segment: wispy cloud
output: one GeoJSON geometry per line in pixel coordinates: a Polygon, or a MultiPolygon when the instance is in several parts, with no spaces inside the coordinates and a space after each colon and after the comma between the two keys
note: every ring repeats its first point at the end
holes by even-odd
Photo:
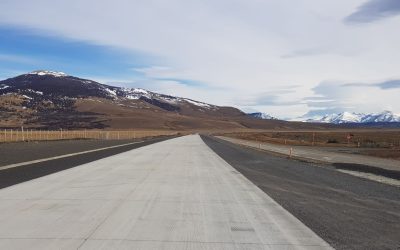
{"type": "Polygon", "coordinates": [[[35,58],[24,56],[13,54],[0,54],[0,61],[7,62],[17,63],[26,64],[35,64],[42,63],[42,60],[40,60],[35,58]]]}
{"type": "Polygon", "coordinates": [[[297,89],[302,86],[296,85],[287,85],[280,88],[275,89],[271,89],[270,91],[259,93],[253,95],[249,95],[241,96],[237,98],[237,103],[242,106],[250,107],[259,106],[291,106],[299,104],[300,100],[292,97],[296,92],[296,88],[297,89]]]}
{"type": "Polygon", "coordinates": [[[308,56],[312,56],[324,54],[328,52],[329,52],[329,50],[321,48],[306,48],[308,49],[304,49],[296,50],[287,54],[282,55],[281,58],[286,59],[301,57],[308,56]]]}
{"type": "Polygon", "coordinates": [[[344,21],[349,24],[356,23],[367,23],[376,21],[385,18],[392,16],[399,15],[400,13],[400,0],[370,0],[358,7],[358,9],[353,13],[346,17],[344,21]]]}
{"type": "Polygon", "coordinates": [[[361,83],[346,83],[334,81],[326,82],[322,82],[313,88],[314,95],[304,98],[303,100],[309,108],[309,111],[303,117],[308,117],[314,115],[321,115],[346,111],[359,112],[379,112],[383,110],[391,110],[397,113],[397,109],[386,100],[395,100],[400,93],[400,81],[396,80],[391,80],[382,82],[369,84],[361,83]],[[391,88],[391,92],[387,90],[391,88]]]}
{"type": "Polygon", "coordinates": [[[400,88],[400,80],[389,80],[385,81],[376,83],[369,84],[371,83],[350,83],[344,84],[341,86],[348,87],[377,87],[384,90],[387,89],[393,89],[400,88]]]}
{"type": "Polygon", "coordinates": [[[386,81],[381,83],[375,84],[382,89],[389,89],[400,88],[400,80],[388,80],[390,81],[386,81]]]}

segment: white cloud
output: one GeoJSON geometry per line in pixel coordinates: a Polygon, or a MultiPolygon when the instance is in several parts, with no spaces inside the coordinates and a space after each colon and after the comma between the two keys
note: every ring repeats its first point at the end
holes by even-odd
{"type": "Polygon", "coordinates": [[[349,111],[362,113],[379,112],[386,110],[398,110],[398,106],[393,106],[399,104],[394,101],[389,102],[386,100],[396,100],[400,94],[400,88],[382,88],[382,83],[351,84],[340,82],[322,82],[313,89],[314,93],[314,98],[306,98],[305,101],[309,108],[310,108],[309,115],[321,114],[325,114],[333,112],[338,112],[349,111]]]}
{"type": "MultiPolygon", "coordinates": [[[[209,89],[196,86],[190,86],[177,82],[160,81],[152,84],[160,90],[212,103],[246,107],[238,102],[244,96],[261,100],[253,106],[279,117],[292,117],[308,111],[310,107],[301,102],[302,98],[312,95],[312,89],[317,83],[332,79],[341,79],[346,82],[368,82],[374,79],[400,78],[398,67],[400,63],[400,35],[397,31],[400,21],[398,16],[375,24],[359,26],[350,26],[343,23],[343,19],[355,11],[365,1],[361,0],[336,1],[324,0],[277,0],[273,1],[247,0],[222,0],[218,1],[170,0],[135,1],[129,0],[102,1],[96,0],[59,0],[55,5],[54,0],[6,0],[0,2],[0,24],[23,26],[48,34],[82,40],[104,45],[139,51],[162,58],[154,67],[139,69],[150,80],[156,78],[185,79],[204,83],[209,89]],[[276,94],[278,100],[300,103],[290,106],[268,105],[259,98],[260,93],[267,93],[272,89],[293,84],[300,85],[293,94],[276,94]]],[[[399,109],[400,105],[398,100],[390,95],[383,94],[379,98],[388,106],[399,109]]],[[[356,107],[362,103],[349,99],[349,106],[356,107]]],[[[369,99],[373,99],[378,94],[367,92],[369,99]]]]}

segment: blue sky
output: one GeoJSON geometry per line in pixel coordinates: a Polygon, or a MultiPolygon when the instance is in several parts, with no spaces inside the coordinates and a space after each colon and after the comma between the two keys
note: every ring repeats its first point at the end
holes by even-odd
{"type": "Polygon", "coordinates": [[[91,77],[108,79],[131,78],[139,79],[144,75],[133,69],[138,68],[148,67],[157,61],[155,57],[138,52],[120,49],[109,46],[103,46],[77,40],[70,39],[63,37],[53,36],[44,32],[32,32],[29,28],[0,26],[0,38],[1,42],[0,53],[0,65],[2,78],[15,76],[17,74],[29,72],[34,70],[43,69],[65,71],[69,74],[84,77],[91,77]]]}
{"type": "Polygon", "coordinates": [[[265,0],[233,0],[205,1],[161,0],[148,1],[116,0],[112,2],[89,0],[59,0],[56,5],[52,0],[2,0],[0,4],[0,79],[39,69],[53,70],[110,84],[131,87],[141,87],[162,93],[186,97],[219,105],[235,106],[246,111],[262,111],[280,118],[293,118],[309,114],[325,114],[333,111],[376,112],[388,109],[400,114],[400,70],[400,35],[397,31],[400,24],[400,2],[396,0],[352,0],[342,1],[320,0],[265,0]]]}

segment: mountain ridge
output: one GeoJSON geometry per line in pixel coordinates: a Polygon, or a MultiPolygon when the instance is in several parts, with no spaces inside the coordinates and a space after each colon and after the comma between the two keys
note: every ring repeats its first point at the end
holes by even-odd
{"type": "Polygon", "coordinates": [[[325,123],[339,124],[352,123],[366,124],[369,123],[383,123],[400,122],[400,115],[395,114],[390,111],[386,110],[379,113],[368,113],[370,114],[351,112],[347,112],[328,114],[321,117],[309,118],[303,121],[306,121],[304,122],[325,123]]]}

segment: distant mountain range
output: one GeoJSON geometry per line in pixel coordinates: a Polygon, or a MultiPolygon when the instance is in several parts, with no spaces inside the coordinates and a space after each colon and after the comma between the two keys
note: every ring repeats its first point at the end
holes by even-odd
{"type": "Polygon", "coordinates": [[[16,128],[23,126],[57,129],[62,128],[68,129],[79,128],[115,128],[119,129],[130,128],[163,129],[216,129],[255,128],[290,128],[295,125],[306,128],[310,126],[301,123],[295,124],[286,121],[255,119],[236,108],[218,106],[186,98],[161,94],[138,88],[128,88],[105,85],[92,80],[80,78],[63,73],[45,70],[39,70],[0,81],[0,128],[16,128]]]}
{"type": "Polygon", "coordinates": [[[362,124],[371,123],[385,123],[400,122],[400,115],[397,115],[390,111],[384,111],[380,113],[371,113],[369,114],[349,112],[345,112],[334,114],[328,114],[324,116],[320,117],[310,118],[303,121],[309,122],[324,123],[340,124],[353,123],[364,123],[362,124]]]}
{"type": "Polygon", "coordinates": [[[255,118],[259,119],[270,120],[276,120],[278,119],[266,113],[259,112],[255,112],[253,113],[247,113],[247,115],[248,115],[255,118]]]}

